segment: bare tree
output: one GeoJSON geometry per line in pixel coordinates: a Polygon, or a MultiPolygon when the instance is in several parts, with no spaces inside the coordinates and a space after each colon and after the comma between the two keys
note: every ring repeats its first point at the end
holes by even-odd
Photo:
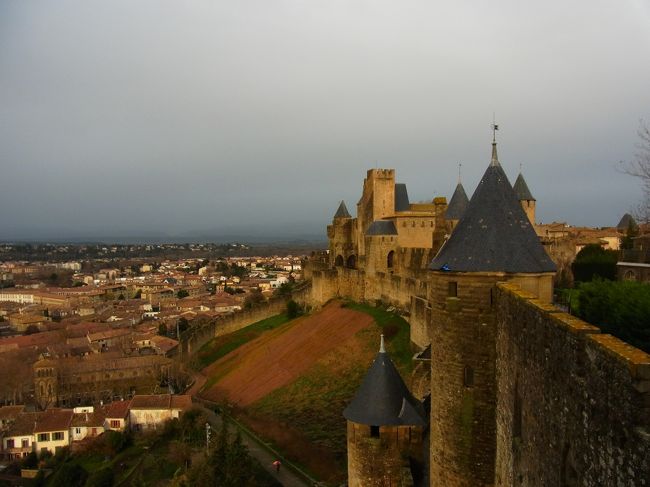
{"type": "Polygon", "coordinates": [[[641,120],[637,132],[640,140],[636,146],[637,150],[633,160],[627,163],[622,163],[621,167],[623,172],[629,175],[639,178],[642,184],[643,194],[643,199],[638,208],[636,216],[638,221],[642,223],[646,223],[650,222],[650,128],[644,120],[641,120]]]}

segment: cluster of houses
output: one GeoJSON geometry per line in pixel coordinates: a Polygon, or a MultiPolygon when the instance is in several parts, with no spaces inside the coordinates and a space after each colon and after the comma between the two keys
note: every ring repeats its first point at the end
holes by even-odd
{"type": "Polygon", "coordinates": [[[97,399],[113,400],[112,388],[119,386],[119,395],[158,393],[156,386],[168,365],[162,361],[148,360],[149,368],[135,367],[124,372],[111,365],[117,358],[129,358],[133,363],[146,361],[143,356],[157,356],[170,360],[179,350],[178,334],[186,327],[215,320],[245,308],[248,296],[257,293],[268,296],[285,283],[301,277],[301,261],[295,257],[233,257],[213,262],[197,259],[167,260],[134,264],[130,260],[116,261],[39,263],[31,262],[0,262],[2,274],[13,276],[13,285],[0,290],[0,364],[11,364],[17,373],[10,377],[0,377],[0,404],[28,403],[39,395],[39,387],[31,365],[43,357],[60,362],[55,372],[58,377],[58,387],[52,385],[55,402],[45,401],[50,405],[71,406],[97,399]],[[74,287],[52,286],[47,277],[50,271],[70,273],[74,287]],[[97,384],[92,392],[86,382],[97,384]]]}
{"type": "Polygon", "coordinates": [[[158,428],[167,420],[178,417],[192,406],[191,395],[137,395],[127,401],[119,401],[96,407],[90,406],[76,407],[72,409],[51,408],[41,412],[26,412],[24,406],[8,406],[0,407],[0,427],[1,447],[0,454],[3,460],[12,461],[26,457],[32,452],[40,453],[44,451],[55,453],[61,448],[66,447],[74,448],[110,430],[117,431],[144,431],[158,428]]]}
{"type": "Polygon", "coordinates": [[[228,258],[208,265],[202,259],[187,259],[129,266],[124,262],[113,267],[100,268],[95,272],[83,273],[79,262],[48,263],[0,262],[0,270],[4,276],[20,277],[13,286],[0,290],[0,334],[46,331],[54,327],[53,322],[82,320],[132,326],[148,320],[160,320],[171,322],[181,316],[188,320],[202,316],[210,318],[241,309],[248,293],[256,291],[269,294],[289,281],[301,278],[301,260],[293,257],[228,258]],[[50,270],[59,270],[59,266],[76,272],[71,276],[73,287],[52,287],[45,277],[50,270]]]}

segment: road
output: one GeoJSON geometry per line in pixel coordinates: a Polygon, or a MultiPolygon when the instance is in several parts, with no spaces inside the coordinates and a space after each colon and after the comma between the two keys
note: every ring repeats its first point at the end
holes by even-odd
{"type": "MultiPolygon", "coordinates": [[[[279,458],[272,454],[266,446],[260,444],[258,440],[247,433],[246,431],[239,429],[242,438],[242,442],[246,445],[252,457],[256,458],[263,467],[272,475],[285,487],[313,487],[318,484],[312,482],[308,482],[296,474],[286,466],[286,461],[282,458],[279,459],[285,464],[281,468],[279,473],[276,473],[273,462],[279,458]]],[[[205,411],[208,418],[215,432],[221,427],[221,417],[214,413],[211,409],[201,406],[205,411]]]]}

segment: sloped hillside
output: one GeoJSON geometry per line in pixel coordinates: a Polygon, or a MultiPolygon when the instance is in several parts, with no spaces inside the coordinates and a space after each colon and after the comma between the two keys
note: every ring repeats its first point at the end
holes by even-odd
{"type": "Polygon", "coordinates": [[[388,349],[400,369],[407,375],[410,367],[409,329],[405,321],[398,316],[381,309],[353,303],[332,302],[315,314],[299,318],[270,330],[227,354],[202,371],[208,378],[206,387],[201,396],[219,402],[226,401],[234,405],[236,414],[259,434],[274,443],[291,458],[311,470],[317,477],[335,483],[345,478],[345,422],[342,416],[342,410],[355,392],[378,350],[380,333],[386,334],[388,349]]]}

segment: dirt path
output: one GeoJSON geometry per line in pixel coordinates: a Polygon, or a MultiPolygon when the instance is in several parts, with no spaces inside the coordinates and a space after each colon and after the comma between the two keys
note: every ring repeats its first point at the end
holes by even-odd
{"type": "Polygon", "coordinates": [[[209,377],[214,373],[223,376],[208,390],[200,395],[214,402],[226,399],[240,407],[249,405],[274,390],[290,383],[297,378],[326,353],[373,323],[373,318],[367,314],[341,307],[341,303],[333,302],[314,315],[304,317],[266,333],[225,356],[202,371],[204,376],[209,377]]]}

